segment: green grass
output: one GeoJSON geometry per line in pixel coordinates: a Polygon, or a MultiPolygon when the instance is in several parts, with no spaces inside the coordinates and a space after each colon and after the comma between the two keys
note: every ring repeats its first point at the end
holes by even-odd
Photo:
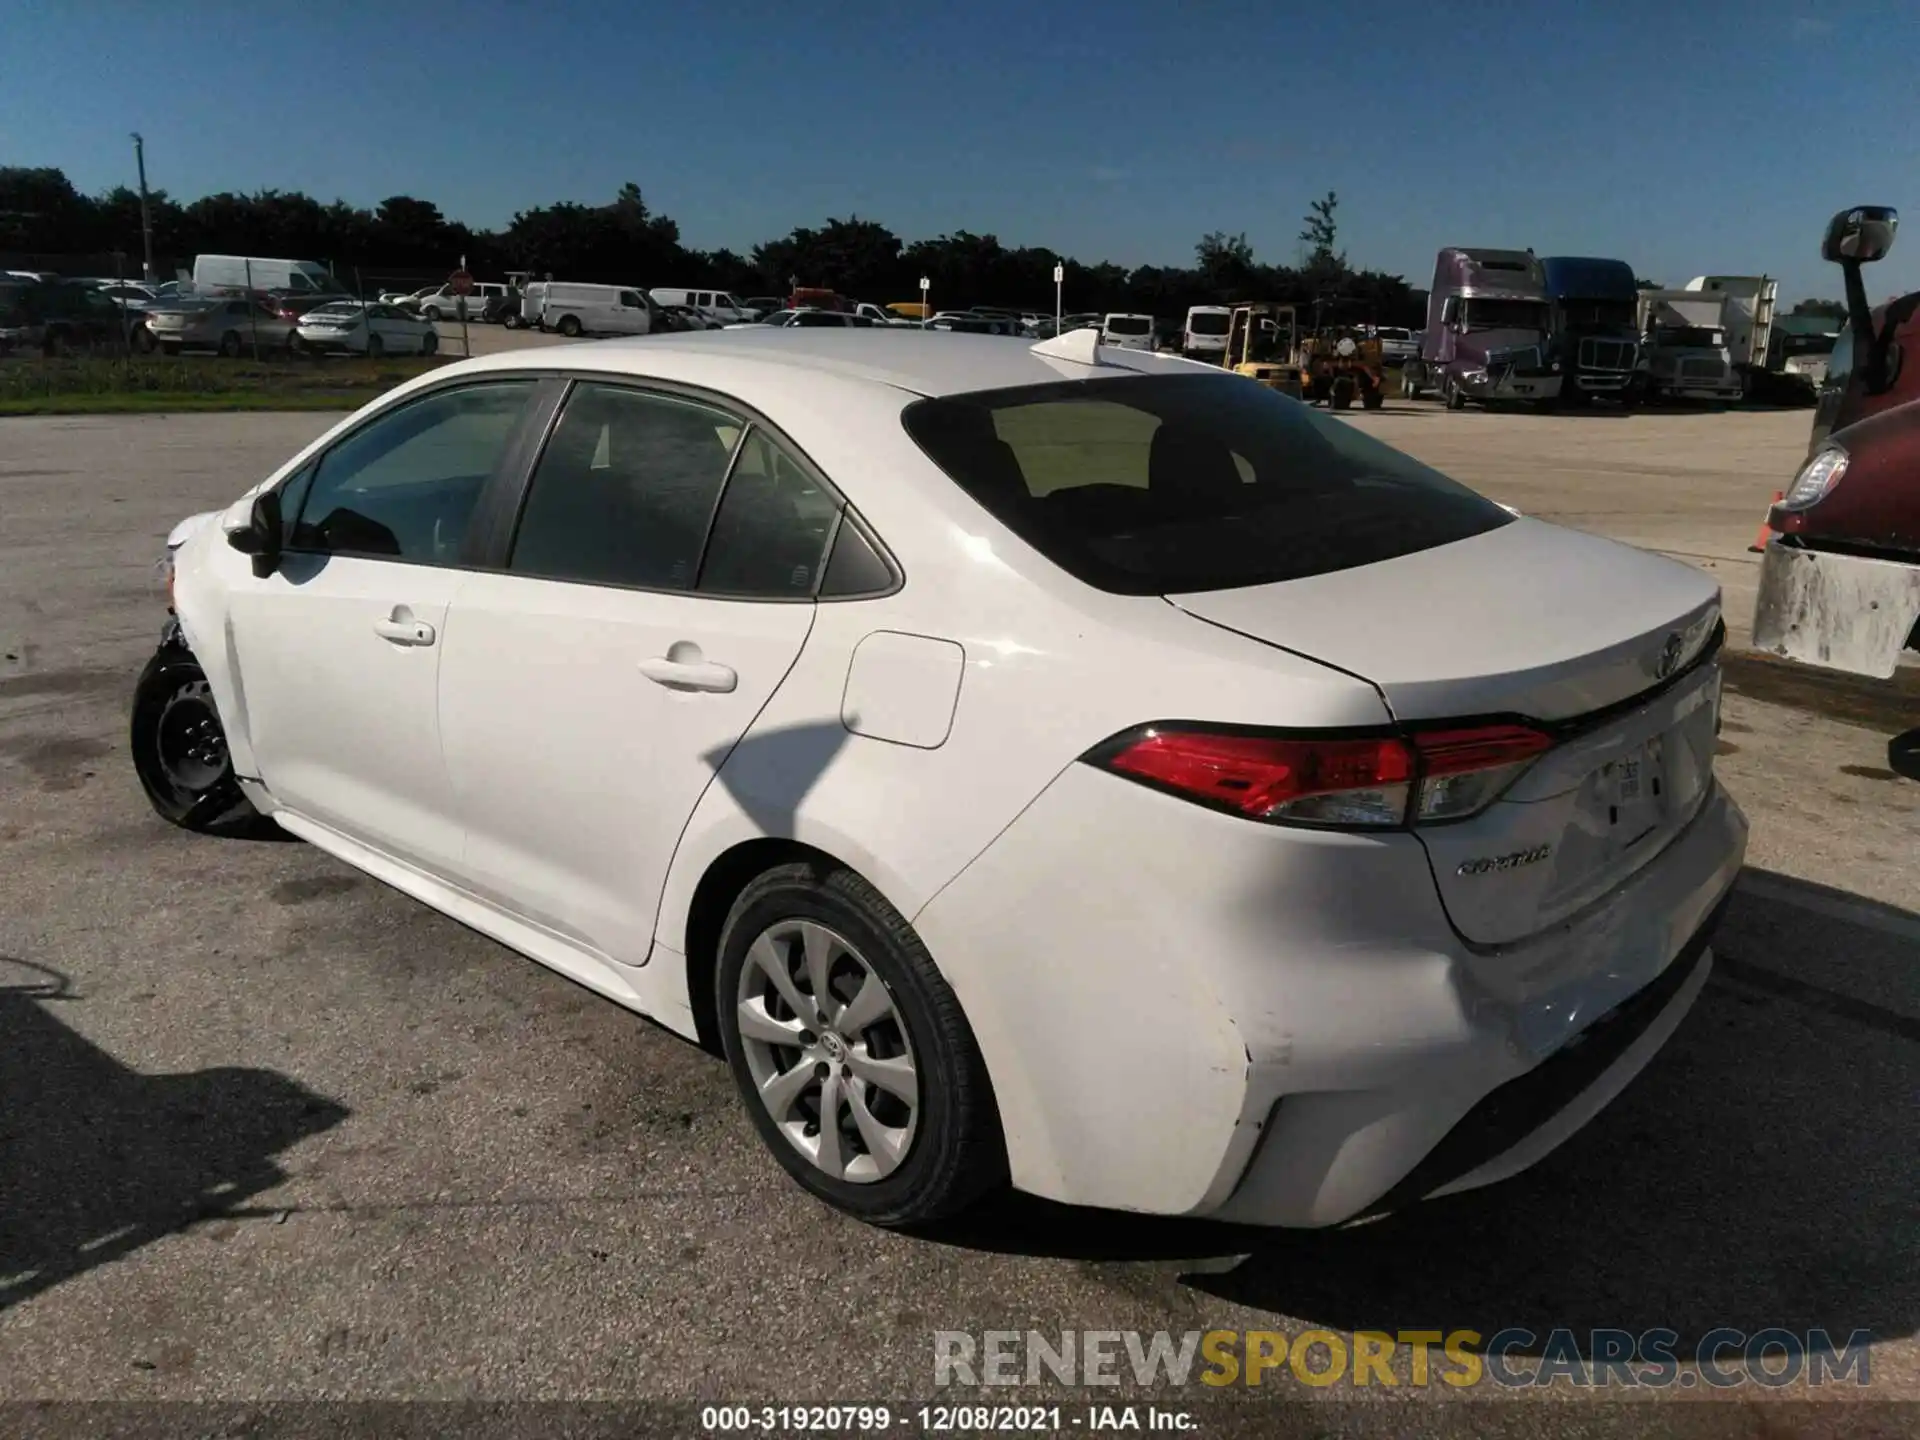
{"type": "Polygon", "coordinates": [[[196,355],[176,357],[17,359],[0,361],[0,415],[148,413],[302,409],[354,409],[409,379],[446,362],[442,359],[283,359],[257,362],[196,355]]]}

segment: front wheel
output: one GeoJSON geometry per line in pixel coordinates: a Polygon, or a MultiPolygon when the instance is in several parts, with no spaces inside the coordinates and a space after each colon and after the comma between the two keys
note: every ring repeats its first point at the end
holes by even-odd
{"type": "Polygon", "coordinates": [[[430,330],[422,335],[420,342],[420,353],[424,356],[433,356],[437,351],[437,333],[430,330]]]}
{"type": "Polygon", "coordinates": [[[900,1227],[950,1216],[1005,1180],[1006,1164],[989,1079],[960,1005],[907,921],[859,875],[824,859],[783,865],[760,876],[735,901],[721,935],[715,999],[727,1060],[757,1131],[786,1171],[817,1197],[871,1224],[900,1227]]]}
{"type": "Polygon", "coordinates": [[[385,347],[383,337],[377,334],[368,336],[366,351],[369,358],[379,359],[384,355],[385,347]]]}
{"type": "Polygon", "coordinates": [[[218,345],[218,352],[222,357],[231,358],[237,358],[242,354],[243,346],[242,339],[238,332],[229,330],[223,334],[218,345]]]}
{"type": "Polygon", "coordinates": [[[1442,379],[1442,387],[1446,409],[1450,411],[1463,411],[1466,404],[1466,394],[1450,376],[1442,379]]]}
{"type": "Polygon", "coordinates": [[[559,334],[570,339],[579,337],[582,332],[581,324],[577,317],[569,315],[562,318],[558,325],[559,334]]]}
{"type": "Polygon", "coordinates": [[[430,324],[437,325],[443,318],[441,310],[437,307],[429,306],[422,311],[422,318],[430,324]]]}
{"type": "Polygon", "coordinates": [[[130,749],[138,778],[155,812],[170,823],[195,831],[208,831],[238,811],[251,808],[235,778],[222,725],[205,674],[191,652],[177,645],[165,645],[150,659],[136,683],[131,716],[130,749]]]}

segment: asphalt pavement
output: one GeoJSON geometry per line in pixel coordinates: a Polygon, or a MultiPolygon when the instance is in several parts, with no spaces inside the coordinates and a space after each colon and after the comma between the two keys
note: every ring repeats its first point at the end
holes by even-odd
{"type": "MultiPolygon", "coordinates": [[[[1719,767],[1754,823],[1750,863],[1720,937],[1716,973],[1678,1036],[1616,1104],[1542,1166],[1512,1182],[1339,1233],[1267,1233],[1069,1210],[1015,1198],[932,1236],[889,1235],[838,1217],[798,1192],[759,1146],[719,1061],[299,842],[192,837],[151,816],[127,763],[126,700],[165,616],[151,567],[174,520],[230,500],[335,416],[214,416],[0,419],[0,1399],[896,1402],[935,1397],[934,1331],[1444,1330],[1674,1330],[1681,1361],[1714,1329],[1873,1334],[1868,1387],[1743,1387],[1739,1399],[1920,1397],[1920,786],[1886,769],[1887,735],[1920,719],[1912,687],[1847,688],[1735,656],[1719,767]]],[[[1485,416],[1398,405],[1355,421],[1526,511],[1692,558],[1723,579],[1737,627],[1754,523],[1804,451],[1807,415],[1485,416]]],[[[1578,1410],[1463,1407],[1449,1385],[1312,1388],[1282,1372],[1203,1433],[1375,1427],[1375,1405],[1396,1433],[1590,1433],[1578,1410]]],[[[1913,1413],[1828,1405],[1785,1427],[1869,1433],[1913,1413]]],[[[1107,1392],[1042,1383],[985,1398],[1080,1411],[1107,1392]]],[[[1635,1397],[1682,1402],[1708,1392],[1679,1382],[1635,1397]]],[[[1178,1408],[1197,1392],[1160,1389],[1148,1398],[1178,1408]]],[[[700,1434],[694,1411],[661,1424],[700,1434]]],[[[1474,1399],[1533,1393],[1483,1384],[1474,1399]]]]}

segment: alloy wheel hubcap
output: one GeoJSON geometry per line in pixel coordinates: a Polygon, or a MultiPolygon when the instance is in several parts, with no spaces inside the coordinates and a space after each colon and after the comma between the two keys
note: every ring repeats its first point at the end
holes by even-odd
{"type": "Polygon", "coordinates": [[[786,1140],[823,1174],[849,1183],[872,1183],[894,1172],[910,1151],[921,1106],[917,1071],[907,1030],[894,997],[872,967],[844,937],[814,921],[794,919],[770,925],[748,948],[736,995],[737,1020],[746,1065],[762,1104],[786,1140]]]}

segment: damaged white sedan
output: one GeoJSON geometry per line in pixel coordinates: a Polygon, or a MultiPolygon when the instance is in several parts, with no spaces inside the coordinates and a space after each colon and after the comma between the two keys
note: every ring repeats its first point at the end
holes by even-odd
{"type": "Polygon", "coordinates": [[[1514,1174],[1596,1115],[1672,1034],[1707,979],[1709,933],[1742,861],[1747,826],[1712,771],[1720,699],[1718,590],[1694,568],[1512,513],[1346,425],[1237,376],[1069,335],[1034,346],[983,336],[760,328],[492,355],[423,375],[334,428],[222,514],[177,533],[173,626],[138,685],[132,753],[155,809],[178,824],[211,829],[250,811],[610,998],[723,1052],[769,1152],[816,1196],[881,1225],[926,1221],[1005,1183],[1066,1203],[1321,1227],[1514,1174]]]}

